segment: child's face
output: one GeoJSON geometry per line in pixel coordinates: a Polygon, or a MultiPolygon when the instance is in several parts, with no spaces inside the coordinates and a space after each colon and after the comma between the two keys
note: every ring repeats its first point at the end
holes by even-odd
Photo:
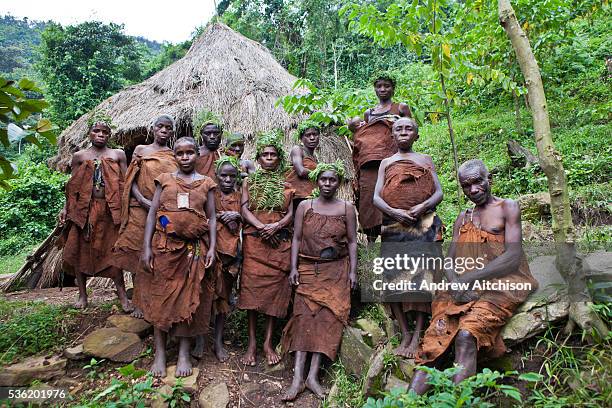
{"type": "Polygon", "coordinates": [[[184,142],[174,147],[174,154],[177,164],[182,172],[188,174],[194,171],[195,164],[197,157],[197,151],[196,146],[191,143],[184,142]]]}
{"type": "Polygon", "coordinates": [[[237,142],[227,147],[227,153],[238,158],[240,158],[242,155],[244,151],[244,143],[242,142],[237,142]]]}
{"type": "Polygon", "coordinates": [[[396,121],[393,126],[392,131],[394,137],[397,145],[399,149],[406,150],[411,148],[413,144],[418,138],[418,130],[416,125],[413,121],[408,119],[403,118],[396,121]]]}
{"type": "Polygon", "coordinates": [[[238,173],[237,169],[231,165],[226,164],[221,167],[217,173],[217,177],[219,186],[222,192],[227,193],[234,191],[235,184],[237,179],[238,173]]]}
{"type": "Polygon", "coordinates": [[[96,147],[105,147],[111,135],[111,131],[108,125],[102,122],[94,124],[89,131],[89,135],[92,145],[96,147]]]}
{"type": "Polygon", "coordinates": [[[394,91],[394,87],[391,81],[382,79],[376,81],[374,86],[376,95],[380,99],[390,99],[393,95],[394,91]]]}
{"type": "Polygon", "coordinates": [[[314,128],[306,129],[302,135],[301,140],[305,147],[309,148],[309,149],[313,150],[317,148],[319,144],[320,134],[318,129],[314,128]]]}
{"type": "Polygon", "coordinates": [[[272,146],[269,146],[264,148],[258,159],[259,163],[263,169],[270,171],[276,170],[276,169],[280,163],[280,159],[276,148],[272,146]]]}

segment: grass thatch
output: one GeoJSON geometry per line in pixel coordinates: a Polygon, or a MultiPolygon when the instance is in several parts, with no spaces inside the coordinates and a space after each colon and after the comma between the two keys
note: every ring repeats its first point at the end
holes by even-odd
{"type": "MultiPolygon", "coordinates": [[[[285,146],[288,153],[293,143],[292,134],[302,117],[288,115],[282,108],[274,106],[279,98],[293,92],[293,86],[296,79],[283,68],[266,48],[219,23],[210,25],[194,43],[185,57],[141,83],[124,89],[102,102],[91,112],[80,117],[60,135],[58,154],[50,160],[49,165],[61,171],[68,171],[73,153],[88,146],[87,121],[94,111],[102,111],[111,117],[116,127],[112,141],[122,146],[130,155],[136,145],[150,142],[149,128],[152,121],[161,114],[168,114],[174,117],[177,123],[177,137],[192,135],[192,118],[202,109],[209,110],[223,119],[227,130],[246,135],[245,157],[252,157],[255,150],[254,139],[258,132],[280,127],[285,135],[285,146]]],[[[12,282],[28,282],[29,287],[58,285],[61,267],[61,250],[47,251],[29,267],[22,268],[12,282]],[[36,282],[29,282],[35,277],[36,282]]],[[[340,158],[346,163],[348,179],[354,177],[350,150],[345,140],[329,131],[322,135],[318,156],[320,160],[330,162],[340,158]]],[[[339,197],[350,200],[354,197],[347,181],[341,188],[339,197]]],[[[103,286],[109,284],[105,280],[91,284],[103,286]]]]}

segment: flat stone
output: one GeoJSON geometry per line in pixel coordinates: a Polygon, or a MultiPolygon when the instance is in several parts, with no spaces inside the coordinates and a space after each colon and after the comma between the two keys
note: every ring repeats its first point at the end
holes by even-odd
{"type": "Polygon", "coordinates": [[[280,360],[282,361],[274,365],[270,366],[266,363],[264,367],[264,372],[268,374],[275,373],[279,373],[284,371],[286,367],[284,361],[280,360]]]}
{"type": "Polygon", "coordinates": [[[391,352],[389,345],[373,354],[370,360],[368,370],[364,378],[362,388],[362,393],[366,396],[373,396],[379,393],[383,390],[385,370],[384,369],[384,359],[386,354],[391,352]]]}
{"type": "MultiPolygon", "coordinates": [[[[194,367],[192,370],[192,375],[185,377],[178,377],[182,379],[183,389],[190,393],[194,393],[198,389],[197,382],[197,378],[199,374],[199,369],[194,367]]],[[[176,368],[176,364],[167,368],[167,375],[162,379],[163,383],[171,387],[177,384],[177,377],[175,376],[176,368]]]]}
{"type": "Polygon", "coordinates": [[[612,252],[602,251],[598,251],[587,255],[583,261],[583,267],[586,278],[594,283],[605,282],[612,282],[612,252]]]}
{"type": "Polygon", "coordinates": [[[79,345],[73,347],[67,348],[64,351],[64,356],[69,359],[72,360],[81,360],[85,358],[86,357],[83,350],[83,344],[79,344],[79,345]]]}
{"type": "MultiPolygon", "coordinates": [[[[355,326],[361,329],[366,332],[366,335],[369,340],[369,346],[376,347],[385,337],[385,332],[379,327],[377,323],[369,319],[362,318],[355,321],[355,326]]],[[[365,343],[368,343],[367,339],[365,343]]]]}
{"type": "Polygon", "coordinates": [[[108,359],[117,362],[130,362],[136,359],[143,351],[144,345],[137,334],[133,333],[126,333],[114,327],[112,328],[105,328],[99,329],[91,333],[84,339],[83,346],[84,353],[95,357],[108,359]]]}
{"type": "Polygon", "coordinates": [[[375,351],[364,342],[362,337],[363,333],[360,329],[352,327],[346,327],[343,332],[342,341],[339,354],[341,362],[349,373],[361,376],[362,372],[375,351]]]}
{"type": "Polygon", "coordinates": [[[226,383],[222,382],[217,384],[211,385],[206,386],[200,393],[198,401],[200,408],[226,408],[230,401],[230,396],[228,388],[226,383]]]}
{"type": "Polygon", "coordinates": [[[399,376],[403,378],[403,380],[408,381],[412,379],[415,370],[416,364],[414,359],[401,359],[399,362],[399,367],[400,373],[395,373],[399,376]]]}
{"type": "Polygon", "coordinates": [[[0,386],[22,386],[30,384],[32,380],[47,380],[63,376],[66,372],[66,367],[67,359],[59,356],[45,357],[31,357],[19,363],[0,368],[0,386]]]}
{"type": "Polygon", "coordinates": [[[407,391],[409,387],[409,383],[403,381],[396,377],[392,375],[390,375],[387,379],[384,389],[387,393],[394,389],[398,388],[405,392],[406,391],[407,391]]]}
{"type": "Polygon", "coordinates": [[[107,321],[111,326],[115,327],[124,332],[129,333],[134,333],[142,337],[149,333],[152,328],[151,324],[150,324],[143,319],[139,319],[128,315],[115,314],[108,317],[107,321]]]}
{"type": "Polygon", "coordinates": [[[172,393],[172,389],[173,388],[168,385],[163,385],[158,389],[156,394],[154,398],[152,399],[150,403],[151,403],[150,407],[153,408],[167,408],[169,407],[169,403],[165,402],[164,399],[163,395],[171,395],[172,393]]]}

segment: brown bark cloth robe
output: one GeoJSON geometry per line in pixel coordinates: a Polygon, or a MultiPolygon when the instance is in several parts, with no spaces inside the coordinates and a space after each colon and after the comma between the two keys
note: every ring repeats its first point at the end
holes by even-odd
{"type": "Polygon", "coordinates": [[[150,275],[143,270],[140,263],[144,234],[144,229],[148,210],[142,207],[135,197],[131,193],[131,187],[135,179],[142,196],[152,201],[155,190],[155,180],[159,175],[176,171],[177,167],[173,152],[169,150],[155,152],[147,156],[135,156],[127,169],[125,186],[122,197],[121,226],[118,238],[113,248],[113,258],[111,262],[117,267],[135,273],[134,284],[133,303],[141,309],[146,308],[145,303],[148,298],[150,275]]]}
{"type": "Polygon", "coordinates": [[[283,351],[296,351],[319,352],[334,360],[341,340],[343,328],[347,323],[350,310],[350,295],[348,245],[346,226],[346,216],[330,216],[317,213],[310,207],[304,215],[302,238],[299,251],[298,271],[300,284],[296,286],[292,316],[283,333],[283,351]]]}
{"type": "MultiPolygon", "coordinates": [[[[217,219],[217,261],[215,269],[216,274],[215,285],[215,300],[213,304],[213,315],[229,313],[230,309],[229,302],[232,290],[240,264],[239,254],[240,238],[240,222],[236,231],[232,233],[228,226],[217,219]]],[[[215,191],[215,199],[216,213],[224,211],[231,211],[240,212],[241,200],[241,192],[235,191],[226,195],[217,188],[215,191]]]]}
{"type": "MultiPolygon", "coordinates": [[[[292,166],[287,175],[286,180],[292,187],[295,190],[294,199],[305,199],[311,195],[312,191],[315,187],[315,183],[311,181],[307,178],[303,178],[299,177],[297,173],[292,166]]],[[[303,160],[303,167],[309,170],[314,170],[317,165],[317,161],[312,157],[304,155],[303,160]]]]}
{"type": "Polygon", "coordinates": [[[219,150],[215,150],[204,156],[199,156],[196,160],[195,169],[199,174],[208,176],[213,180],[215,180],[216,174],[215,161],[219,159],[220,155],[219,150]]]}
{"type": "Polygon", "coordinates": [[[208,191],[217,185],[208,177],[188,183],[170,173],[164,173],[154,180],[162,189],[159,208],[156,215],[156,230],[152,240],[153,262],[153,273],[150,280],[150,298],[144,311],[145,319],[163,331],[172,331],[173,336],[190,337],[206,333],[209,325],[214,291],[214,278],[211,271],[205,271],[205,260],[208,247],[208,220],[204,211],[208,191]],[[179,193],[188,195],[188,208],[178,208],[177,197],[179,193]]]}
{"type": "MultiPolygon", "coordinates": [[[[438,293],[432,304],[432,317],[430,325],[426,331],[416,361],[421,364],[433,361],[445,353],[460,330],[467,330],[476,338],[479,360],[502,356],[506,349],[500,334],[501,330],[518,306],[526,300],[530,291],[484,291],[479,291],[479,299],[464,304],[456,303],[447,291],[438,293]]],[[[474,225],[471,219],[466,223],[464,218],[457,242],[456,257],[483,258],[485,263],[490,262],[505,251],[503,234],[496,234],[485,231],[474,225]]],[[[503,282],[513,282],[530,283],[533,292],[537,289],[538,284],[531,274],[525,255],[523,253],[519,269],[498,279],[503,282]]],[[[470,273],[467,269],[464,273],[470,273]]],[[[492,283],[498,280],[492,279],[492,283]]]]}
{"type": "Polygon", "coordinates": [[[123,189],[123,174],[119,163],[111,158],[103,158],[99,160],[84,161],[72,175],[66,187],[67,213],[67,224],[65,229],[63,258],[65,263],[75,270],[89,276],[99,276],[113,278],[120,276],[121,270],[113,267],[111,263],[112,256],[111,249],[117,238],[121,219],[121,197],[123,189]],[[94,181],[105,187],[105,198],[93,198],[94,181]]]}
{"type": "MultiPolygon", "coordinates": [[[[291,232],[288,226],[277,233],[282,238],[279,246],[274,248],[261,238],[256,228],[250,225],[245,225],[243,229],[243,264],[240,282],[240,288],[238,308],[257,311],[267,315],[281,318],[286,315],[291,296],[291,287],[288,280],[288,274],[290,270],[291,232]]],[[[264,210],[256,210],[256,204],[250,199],[250,209],[254,216],[264,224],[273,223],[281,220],[286,214],[289,207],[292,203],[294,190],[286,182],[284,192],[285,200],[282,208],[278,208],[272,211],[264,210]]]]}
{"type": "Polygon", "coordinates": [[[397,149],[392,133],[393,121],[385,119],[374,121],[377,117],[388,115],[399,115],[399,103],[393,103],[389,111],[378,114],[370,114],[370,122],[358,129],[354,135],[353,162],[356,173],[357,186],[355,194],[358,202],[359,223],[362,229],[368,229],[382,225],[382,214],[373,204],[374,189],[376,184],[379,165],[382,160],[396,153],[397,149]]]}
{"type": "MultiPolygon", "coordinates": [[[[418,204],[422,203],[434,194],[435,190],[434,178],[430,168],[421,166],[410,160],[399,160],[388,165],[385,170],[384,184],[381,193],[381,197],[390,207],[407,210],[418,204]]],[[[414,225],[404,225],[383,214],[383,225],[381,231],[381,257],[395,257],[398,253],[402,255],[420,256],[425,249],[432,256],[442,256],[435,250],[434,246],[425,247],[410,243],[442,241],[442,222],[435,212],[431,211],[420,218],[414,225]]],[[[419,311],[430,313],[431,309],[428,294],[420,293],[423,298],[418,301],[402,302],[403,311],[419,311]]],[[[412,295],[417,296],[417,292],[413,291],[412,295]]],[[[414,275],[418,282],[419,275],[414,275]]]]}

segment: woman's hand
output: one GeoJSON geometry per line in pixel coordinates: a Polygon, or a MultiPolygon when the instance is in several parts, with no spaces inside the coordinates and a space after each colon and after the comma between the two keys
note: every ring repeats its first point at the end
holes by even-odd
{"type": "Polygon", "coordinates": [[[277,222],[269,224],[265,224],[261,230],[259,231],[263,239],[269,240],[277,233],[280,228],[280,223],[277,222]]]}
{"type": "Polygon", "coordinates": [[[65,224],[67,216],[67,212],[65,206],[60,212],[58,215],[58,217],[59,225],[62,226],[65,224]]]}
{"type": "Polygon", "coordinates": [[[209,249],[206,254],[205,263],[205,269],[212,268],[210,267],[214,266],[215,258],[215,251],[210,249],[209,249]]]}
{"type": "Polygon", "coordinates": [[[152,250],[145,250],[142,255],[141,258],[141,265],[144,270],[149,273],[152,273],[153,269],[153,263],[152,265],[153,257],[151,251],[152,250]]]}
{"type": "Polygon", "coordinates": [[[292,269],[290,273],[288,278],[291,285],[295,286],[299,285],[299,274],[297,269],[292,269]]]}

